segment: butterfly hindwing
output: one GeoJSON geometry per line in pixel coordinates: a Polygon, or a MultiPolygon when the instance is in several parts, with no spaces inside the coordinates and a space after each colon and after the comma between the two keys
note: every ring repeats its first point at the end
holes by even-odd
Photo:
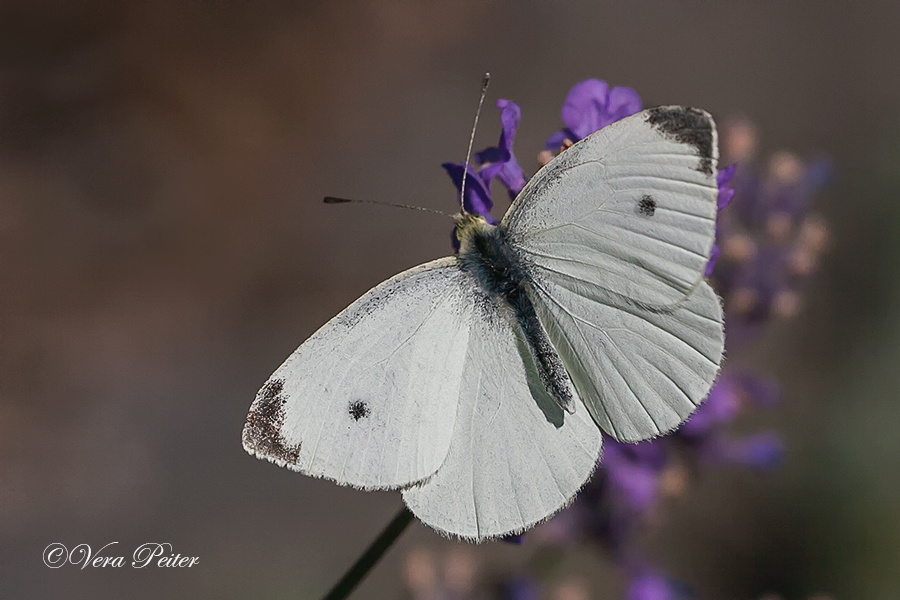
{"type": "Polygon", "coordinates": [[[433,475],[447,456],[456,416],[471,321],[472,299],[467,277],[457,268],[455,258],[446,258],[422,265],[393,277],[371,290],[316,332],[290,356],[261,389],[252,407],[244,431],[244,447],[248,452],[309,475],[364,489],[390,489],[409,485],[433,475]]]}
{"type": "Polygon", "coordinates": [[[449,534],[477,541],[521,531],[547,518],[568,504],[592,474],[601,453],[601,433],[574,394],[574,414],[564,412],[543,387],[520,329],[495,300],[482,296],[476,304],[460,391],[458,414],[449,453],[444,464],[432,478],[403,492],[404,500],[416,516],[429,526],[449,534]]]}
{"type": "Polygon", "coordinates": [[[682,303],[672,310],[652,311],[628,303],[606,304],[579,295],[546,279],[534,281],[535,307],[577,390],[597,424],[616,439],[624,441],[637,441],[665,433],[684,421],[706,397],[717,374],[724,347],[721,304],[712,289],[705,281],[682,303]]]}

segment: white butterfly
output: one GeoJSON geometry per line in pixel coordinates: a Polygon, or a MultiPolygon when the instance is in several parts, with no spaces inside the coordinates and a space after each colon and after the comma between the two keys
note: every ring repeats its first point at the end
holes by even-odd
{"type": "Polygon", "coordinates": [[[702,277],[715,239],[717,142],[713,119],[701,110],[660,106],[619,121],[572,145],[539,171],[523,189],[497,227],[474,215],[460,215],[455,233],[462,244],[459,255],[430,262],[401,273],[374,288],[318,330],[289,357],[262,388],[252,406],[243,434],[243,447],[252,454],[303,473],[364,489],[400,489],[407,506],[421,521],[442,532],[476,541],[523,531],[565,507],[593,473],[601,453],[601,430],[619,440],[636,441],[666,433],[687,418],[707,395],[720,366],[724,342],[721,301],[702,277]]]}

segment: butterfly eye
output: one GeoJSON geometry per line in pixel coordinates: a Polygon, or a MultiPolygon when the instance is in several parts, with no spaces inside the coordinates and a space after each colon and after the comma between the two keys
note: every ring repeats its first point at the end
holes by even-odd
{"type": "Polygon", "coordinates": [[[350,403],[349,408],[349,414],[356,422],[363,418],[367,418],[370,414],[370,410],[368,405],[365,401],[357,400],[350,403]]]}
{"type": "Polygon", "coordinates": [[[649,217],[653,216],[655,214],[656,206],[656,201],[649,195],[644,195],[641,199],[638,204],[638,211],[641,215],[649,217]]]}

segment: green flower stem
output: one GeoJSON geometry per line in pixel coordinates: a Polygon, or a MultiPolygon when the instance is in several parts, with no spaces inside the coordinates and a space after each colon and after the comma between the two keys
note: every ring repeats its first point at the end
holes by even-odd
{"type": "Polygon", "coordinates": [[[413,515],[405,505],[403,507],[381,533],[372,543],[366,551],[335,585],[323,600],[345,600],[393,544],[413,519],[413,515]]]}

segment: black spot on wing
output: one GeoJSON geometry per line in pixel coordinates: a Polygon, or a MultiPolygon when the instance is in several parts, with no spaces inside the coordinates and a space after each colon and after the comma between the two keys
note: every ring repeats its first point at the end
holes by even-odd
{"type": "Polygon", "coordinates": [[[699,109],[674,106],[652,108],[647,111],[647,121],[664,134],[681,143],[692,145],[697,150],[700,160],[697,170],[708,175],[712,175],[713,137],[713,124],[709,115],[699,109]]]}
{"type": "Polygon", "coordinates": [[[367,403],[361,400],[357,400],[350,403],[348,409],[349,414],[356,422],[363,418],[367,418],[370,414],[370,409],[367,403]]]}
{"type": "Polygon", "coordinates": [[[279,460],[289,464],[297,464],[301,447],[301,442],[294,445],[288,445],[281,431],[285,416],[286,397],[283,393],[283,379],[271,379],[258,392],[256,401],[252,407],[243,432],[244,443],[247,448],[253,450],[256,454],[279,460]]]}
{"type": "Polygon", "coordinates": [[[649,195],[644,195],[638,203],[638,211],[641,215],[649,217],[653,216],[655,214],[656,206],[657,206],[655,200],[649,195]]]}

